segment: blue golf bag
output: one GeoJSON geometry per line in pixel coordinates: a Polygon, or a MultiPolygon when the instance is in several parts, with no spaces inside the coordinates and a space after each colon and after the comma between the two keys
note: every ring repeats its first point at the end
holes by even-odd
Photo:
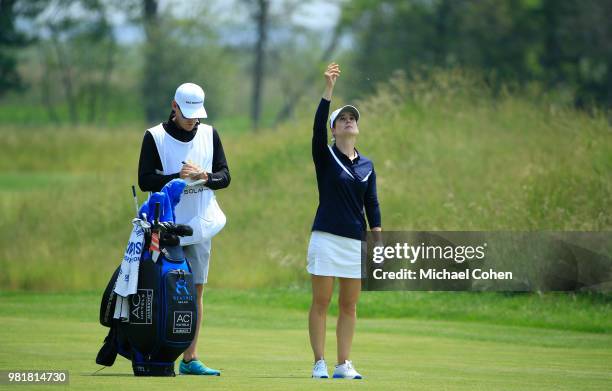
{"type": "Polygon", "coordinates": [[[174,362],[190,345],[194,339],[197,322],[196,294],[190,266],[180,246],[178,237],[191,235],[192,230],[188,226],[172,224],[173,210],[184,187],[184,181],[174,180],[183,182],[174,187],[174,198],[168,196],[167,192],[154,193],[149,200],[139,211],[144,226],[150,228],[144,229],[144,248],[140,260],[136,293],[128,296],[129,315],[125,320],[113,318],[118,299],[115,289],[116,282],[121,274],[121,265],[115,271],[106,288],[102,298],[100,310],[100,323],[110,329],[96,358],[96,363],[106,366],[112,366],[118,354],[131,361],[134,375],[139,376],[175,376],[174,362]],[[147,218],[148,212],[155,203],[161,210],[161,219],[157,212],[149,225],[147,218]],[[150,247],[160,251],[149,251],[150,247]]]}

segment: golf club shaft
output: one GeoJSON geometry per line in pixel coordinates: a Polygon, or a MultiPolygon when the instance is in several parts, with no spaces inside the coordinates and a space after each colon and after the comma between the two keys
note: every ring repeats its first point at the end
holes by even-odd
{"type": "Polygon", "coordinates": [[[138,212],[139,210],[138,205],[138,201],[136,193],[135,187],[136,186],[132,185],[132,189],[133,197],[135,205],[136,218],[139,218],[139,214],[138,212]]]}

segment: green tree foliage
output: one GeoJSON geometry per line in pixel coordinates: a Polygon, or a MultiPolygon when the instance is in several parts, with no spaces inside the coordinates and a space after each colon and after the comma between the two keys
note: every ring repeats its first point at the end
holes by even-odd
{"type": "Polygon", "coordinates": [[[371,90],[376,82],[385,80],[397,69],[412,71],[418,68],[462,66],[484,71],[491,83],[540,81],[547,87],[564,87],[574,91],[576,105],[597,103],[612,107],[612,25],[609,20],[612,13],[612,0],[437,0],[433,1],[413,0],[391,0],[381,1],[359,0],[348,3],[344,11],[344,23],[350,22],[358,26],[354,31],[356,47],[354,61],[359,72],[354,81],[359,88],[371,90]]]}
{"type": "Polygon", "coordinates": [[[109,5],[99,0],[56,0],[48,3],[43,16],[37,20],[36,29],[39,36],[39,52],[43,66],[42,89],[43,101],[52,120],[59,118],[56,112],[58,105],[67,107],[69,121],[73,124],[81,122],[93,122],[105,114],[110,87],[109,82],[114,69],[116,50],[116,44],[108,17],[109,5]]]}
{"type": "Polygon", "coordinates": [[[31,42],[31,37],[20,31],[16,27],[17,18],[20,17],[25,20],[33,18],[43,9],[44,1],[38,0],[2,0],[0,3],[0,96],[12,89],[18,89],[22,87],[22,81],[17,71],[17,66],[16,49],[24,46],[31,42]]]}
{"type": "Polygon", "coordinates": [[[171,103],[177,86],[186,82],[192,82],[202,86],[206,94],[205,105],[209,116],[213,116],[220,111],[223,98],[228,92],[223,83],[229,79],[228,74],[233,71],[233,66],[228,61],[223,49],[218,43],[218,36],[211,25],[212,15],[208,15],[204,4],[192,7],[191,13],[183,18],[172,16],[169,10],[159,9],[156,1],[147,0],[143,1],[143,23],[145,27],[146,41],[142,47],[143,61],[143,75],[140,82],[147,123],[158,122],[167,119],[171,109],[171,103]]]}

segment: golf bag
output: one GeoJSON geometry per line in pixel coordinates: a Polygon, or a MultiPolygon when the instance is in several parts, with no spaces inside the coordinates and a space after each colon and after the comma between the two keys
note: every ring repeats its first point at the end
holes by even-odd
{"type": "Polygon", "coordinates": [[[143,225],[149,227],[144,230],[144,249],[140,261],[136,294],[128,295],[129,313],[127,319],[115,319],[114,314],[118,299],[115,289],[117,279],[121,277],[121,266],[115,271],[106,288],[101,301],[100,314],[100,323],[110,329],[96,358],[96,363],[106,366],[112,366],[118,354],[132,361],[134,376],[174,376],[174,362],[190,345],[193,340],[197,323],[196,295],[190,266],[180,246],[178,237],[191,235],[192,231],[189,226],[158,222],[158,211],[151,225],[147,223],[145,214],[143,225]],[[155,248],[159,239],[159,252],[148,251],[149,248],[155,248]]]}

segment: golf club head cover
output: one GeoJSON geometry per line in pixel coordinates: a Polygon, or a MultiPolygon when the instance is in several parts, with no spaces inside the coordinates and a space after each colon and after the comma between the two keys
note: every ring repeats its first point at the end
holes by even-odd
{"type": "Polygon", "coordinates": [[[166,247],[171,247],[178,246],[180,243],[178,236],[174,234],[166,232],[161,233],[160,242],[160,246],[165,248],[166,247]]]}
{"type": "Polygon", "coordinates": [[[148,222],[152,223],[154,218],[155,203],[159,201],[161,210],[159,222],[175,222],[175,217],[174,210],[180,199],[183,191],[186,186],[186,182],[181,179],[173,179],[164,186],[161,191],[151,194],[148,200],[143,203],[139,210],[139,216],[146,214],[148,222]]]}
{"type": "Polygon", "coordinates": [[[158,227],[162,231],[169,234],[173,234],[179,236],[189,236],[193,234],[193,230],[190,226],[183,224],[177,224],[169,222],[161,222],[158,227]]]}
{"type": "Polygon", "coordinates": [[[185,188],[187,184],[183,179],[178,179],[178,178],[170,181],[160,190],[166,194],[170,204],[170,209],[172,213],[172,220],[166,220],[175,222],[175,213],[174,213],[176,205],[178,204],[185,188]]]}
{"type": "Polygon", "coordinates": [[[178,236],[189,236],[193,235],[193,230],[191,226],[183,224],[176,224],[175,226],[174,233],[178,236]]]}
{"type": "Polygon", "coordinates": [[[156,192],[151,194],[148,200],[144,203],[140,209],[139,213],[142,217],[142,213],[146,213],[148,222],[153,223],[155,211],[155,204],[158,203],[160,204],[160,216],[159,221],[162,222],[168,221],[173,222],[174,218],[171,205],[167,195],[163,192],[156,192]]]}

